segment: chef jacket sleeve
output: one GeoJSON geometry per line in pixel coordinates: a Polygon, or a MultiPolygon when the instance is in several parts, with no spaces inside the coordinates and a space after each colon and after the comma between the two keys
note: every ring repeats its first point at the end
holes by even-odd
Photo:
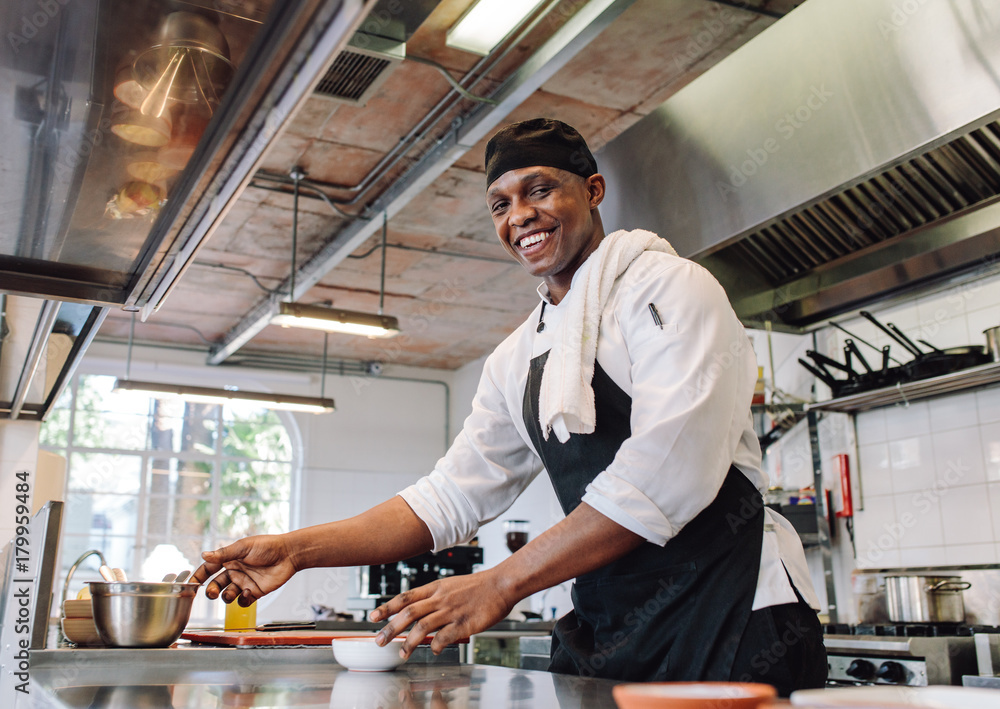
{"type": "Polygon", "coordinates": [[[757,376],[756,361],[751,344],[718,282],[703,267],[686,260],[643,257],[627,271],[615,301],[614,314],[629,355],[632,392],[631,436],[624,441],[611,465],[597,476],[587,488],[583,501],[618,523],[654,543],[663,545],[715,498],[736,456],[737,448],[747,426],[752,395],[757,376]],[[662,327],[652,319],[649,303],[658,311],[662,327]]]}
{"type": "Polygon", "coordinates": [[[504,375],[504,351],[502,347],[487,359],[477,392],[473,401],[473,410],[455,441],[430,474],[399,493],[432,533],[435,552],[465,542],[475,536],[480,526],[502,514],[541,471],[540,462],[517,432],[498,383],[504,375]]]}

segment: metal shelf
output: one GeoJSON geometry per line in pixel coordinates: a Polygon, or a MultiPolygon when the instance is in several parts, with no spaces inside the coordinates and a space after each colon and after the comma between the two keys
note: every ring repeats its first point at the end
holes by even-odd
{"type": "Polygon", "coordinates": [[[851,413],[863,412],[870,409],[934,397],[1000,382],[1000,363],[989,363],[940,376],[828,400],[806,405],[807,410],[828,411],[851,413]]]}

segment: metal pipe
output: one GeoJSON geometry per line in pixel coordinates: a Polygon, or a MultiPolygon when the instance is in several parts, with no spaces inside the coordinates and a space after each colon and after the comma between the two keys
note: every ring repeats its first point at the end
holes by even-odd
{"type": "MultiPolygon", "coordinates": [[[[480,105],[461,123],[456,125],[411,167],[383,194],[372,203],[374,213],[385,211],[398,212],[514,110],[530,95],[564,66],[635,0],[590,0],[562,26],[493,93],[501,101],[495,106],[480,105]]],[[[373,219],[356,220],[340,231],[302,266],[296,289],[306,290],[319,282],[321,278],[376,232],[380,225],[373,219]]],[[[219,365],[267,326],[277,308],[277,299],[271,296],[258,302],[225,336],[222,343],[213,349],[208,359],[208,364],[219,365]]]]}
{"type": "MultiPolygon", "coordinates": [[[[368,189],[386,174],[419,142],[428,136],[430,128],[437,124],[445,114],[449,110],[462,98],[458,89],[454,89],[438,101],[410,131],[400,139],[396,145],[382,157],[363,179],[354,185],[327,185],[327,188],[354,194],[352,198],[339,200],[328,198],[333,202],[345,205],[355,205],[368,189]]],[[[482,57],[458,82],[462,84],[471,79],[470,87],[474,86],[499,64],[554,8],[559,0],[551,0],[549,4],[529,23],[519,30],[515,39],[503,45],[503,51],[482,57]],[[481,73],[476,73],[488,63],[481,73]]],[[[253,177],[282,182],[282,177],[258,172],[253,177]]],[[[310,187],[317,189],[315,182],[310,187]]]]}
{"type": "Polygon", "coordinates": [[[383,376],[378,377],[379,379],[441,385],[445,390],[444,443],[444,451],[447,451],[451,444],[450,423],[450,388],[448,384],[441,380],[434,380],[405,377],[383,376]]]}
{"type": "Polygon", "coordinates": [[[91,549],[82,554],[74,561],[69,570],[65,579],[62,591],[62,603],[65,604],[70,583],[76,570],[83,561],[90,556],[95,555],[99,558],[101,565],[107,566],[106,560],[101,551],[96,549],[91,549]]]}
{"type": "Polygon", "coordinates": [[[305,173],[298,167],[294,167],[290,174],[294,184],[293,199],[292,232],[291,261],[291,269],[289,295],[289,302],[294,302],[295,298],[295,281],[296,267],[297,245],[297,233],[299,190],[299,184],[305,173]]]}
{"type": "Polygon", "coordinates": [[[385,287],[386,255],[387,229],[387,220],[388,218],[387,211],[383,213],[383,223],[381,244],[382,248],[381,261],[381,270],[378,314],[383,315],[385,287]]]}
{"type": "Polygon", "coordinates": [[[46,300],[43,305],[38,317],[27,356],[13,398],[9,418],[14,421],[18,418],[25,402],[30,384],[36,372],[58,314],[60,303],[56,301],[46,300]]]}

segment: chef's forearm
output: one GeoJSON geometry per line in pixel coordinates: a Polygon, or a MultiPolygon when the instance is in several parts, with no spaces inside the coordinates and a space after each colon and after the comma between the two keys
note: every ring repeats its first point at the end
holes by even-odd
{"type": "Polygon", "coordinates": [[[571,514],[494,568],[503,595],[514,603],[532,594],[599,568],[619,558],[646,541],[642,537],[624,528],[585,503],[581,503],[571,514]]]}
{"type": "Polygon", "coordinates": [[[433,540],[427,527],[403,499],[397,496],[352,518],[299,529],[286,534],[288,545],[295,569],[367,565],[395,562],[430,550],[433,546],[433,540]]]}

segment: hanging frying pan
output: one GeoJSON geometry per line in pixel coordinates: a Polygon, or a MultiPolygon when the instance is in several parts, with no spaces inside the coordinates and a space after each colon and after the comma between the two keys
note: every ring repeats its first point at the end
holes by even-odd
{"type": "Polygon", "coordinates": [[[861,311],[860,314],[878,327],[890,337],[914,355],[913,359],[901,367],[903,371],[901,381],[914,381],[942,375],[987,363],[990,359],[982,346],[959,347],[942,350],[932,346],[931,352],[924,352],[897,327],[891,323],[884,325],[866,311],[861,311]]]}

